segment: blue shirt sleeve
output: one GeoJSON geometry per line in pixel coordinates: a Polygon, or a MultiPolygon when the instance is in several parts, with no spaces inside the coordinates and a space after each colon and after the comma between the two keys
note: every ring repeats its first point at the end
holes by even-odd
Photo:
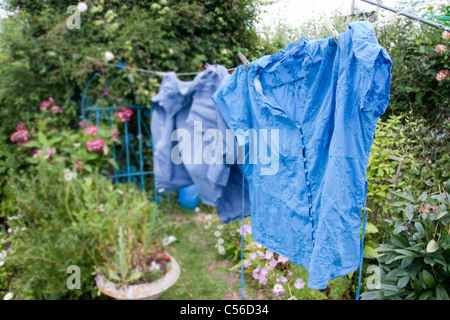
{"type": "Polygon", "coordinates": [[[390,56],[384,48],[380,46],[374,34],[373,33],[371,41],[357,39],[355,42],[355,54],[357,61],[357,66],[359,70],[359,91],[361,95],[359,101],[359,106],[361,111],[369,114],[375,123],[381,115],[386,111],[390,96],[391,71],[392,63],[390,56]]]}
{"type": "Polygon", "coordinates": [[[239,66],[227,80],[222,85],[220,89],[216,92],[212,98],[229,128],[233,130],[241,129],[246,130],[250,129],[252,124],[250,113],[251,108],[250,105],[249,91],[248,76],[248,72],[244,66],[239,66]]]}

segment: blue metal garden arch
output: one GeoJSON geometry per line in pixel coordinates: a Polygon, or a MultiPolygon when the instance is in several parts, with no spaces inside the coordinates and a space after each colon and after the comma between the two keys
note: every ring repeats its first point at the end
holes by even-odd
{"type": "MultiPolygon", "coordinates": [[[[87,84],[83,92],[81,103],[81,117],[84,129],[89,121],[94,124],[99,128],[103,125],[110,128],[114,127],[114,116],[120,107],[133,110],[133,115],[130,120],[124,122],[123,133],[120,137],[121,144],[113,148],[113,156],[120,169],[114,168],[114,174],[104,174],[108,177],[114,179],[115,183],[123,182],[129,182],[138,184],[141,189],[145,190],[145,179],[154,174],[144,162],[144,148],[148,149],[152,149],[152,143],[150,127],[151,112],[151,108],[146,105],[131,104],[126,106],[119,106],[109,96],[108,90],[113,82],[116,78],[112,77],[107,80],[103,93],[99,99],[94,102],[93,98],[88,95],[90,89],[93,85],[94,81],[105,75],[101,71],[92,77],[87,84]],[[109,99],[108,103],[102,103],[104,99],[109,99]],[[134,129],[132,133],[131,126],[134,129]]],[[[153,183],[153,192],[155,201],[158,202],[158,197],[153,183]]]]}

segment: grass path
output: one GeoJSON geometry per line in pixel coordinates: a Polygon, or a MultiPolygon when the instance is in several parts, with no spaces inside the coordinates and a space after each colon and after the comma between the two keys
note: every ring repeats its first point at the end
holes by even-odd
{"type": "MultiPolygon", "coordinates": [[[[171,244],[167,251],[176,259],[180,266],[181,270],[180,277],[177,282],[162,295],[159,299],[166,300],[227,300],[240,299],[240,270],[229,270],[234,265],[230,262],[219,259],[214,243],[215,240],[212,235],[203,228],[201,221],[202,213],[196,213],[191,212],[172,214],[171,218],[175,222],[174,235],[178,240],[171,244]]],[[[244,299],[256,299],[261,300],[265,298],[264,294],[252,288],[246,284],[244,288],[244,299]]]]}

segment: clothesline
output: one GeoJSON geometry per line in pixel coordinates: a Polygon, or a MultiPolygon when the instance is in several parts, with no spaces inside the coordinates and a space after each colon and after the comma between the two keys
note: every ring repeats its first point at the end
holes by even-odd
{"type": "MultiPolygon", "coordinates": [[[[117,67],[115,68],[123,69],[132,70],[145,73],[148,74],[153,74],[159,76],[164,76],[172,72],[173,71],[161,71],[151,70],[133,67],[130,67],[123,64],[115,64],[103,62],[98,60],[91,57],[86,57],[86,59],[93,61],[104,66],[117,67]]],[[[198,74],[202,72],[181,72],[179,73],[175,73],[176,75],[181,76],[197,75],[198,74]]],[[[215,68],[209,65],[205,65],[206,69],[211,68],[215,68]]],[[[226,69],[229,71],[233,71],[237,68],[229,68],[231,69],[226,69]]]]}

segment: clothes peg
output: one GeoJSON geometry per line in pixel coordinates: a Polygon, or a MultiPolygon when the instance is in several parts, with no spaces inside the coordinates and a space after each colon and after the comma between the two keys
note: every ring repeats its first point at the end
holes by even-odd
{"type": "Polygon", "coordinates": [[[338,43],[338,38],[339,34],[338,32],[327,18],[323,22],[323,23],[328,30],[329,30],[333,37],[333,38],[337,45],[338,43]]]}
{"type": "Polygon", "coordinates": [[[218,72],[216,68],[208,63],[205,63],[204,68],[208,70],[210,70],[216,73],[217,75],[218,73],[218,72]]]}
{"type": "Polygon", "coordinates": [[[240,52],[237,53],[239,54],[237,54],[243,65],[246,67],[247,71],[249,71],[249,70],[248,66],[249,62],[244,55],[240,52]]]}

